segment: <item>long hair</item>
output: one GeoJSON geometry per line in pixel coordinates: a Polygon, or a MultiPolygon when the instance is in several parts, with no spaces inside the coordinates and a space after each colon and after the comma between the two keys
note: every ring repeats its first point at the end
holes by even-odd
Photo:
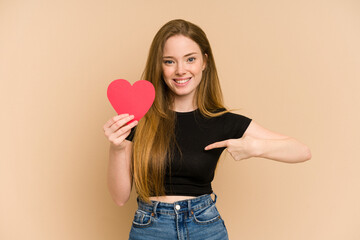
{"type": "Polygon", "coordinates": [[[223,99],[217,72],[212,51],[208,40],[203,30],[194,24],[184,20],[178,19],[169,22],[162,26],[155,36],[151,45],[142,78],[151,82],[155,88],[156,97],[152,106],[144,117],[139,121],[133,141],[132,162],[131,170],[137,192],[140,198],[144,201],[149,202],[149,196],[160,196],[165,194],[164,184],[165,170],[169,167],[172,150],[176,143],[174,130],[176,113],[171,108],[173,97],[163,78],[162,74],[163,50],[166,40],[173,36],[182,35],[191,39],[199,45],[203,57],[206,62],[206,67],[203,71],[201,81],[196,90],[194,100],[201,114],[206,117],[212,117],[221,115],[227,111],[223,104],[223,99]],[[226,110],[218,111],[220,109],[226,110]]]}

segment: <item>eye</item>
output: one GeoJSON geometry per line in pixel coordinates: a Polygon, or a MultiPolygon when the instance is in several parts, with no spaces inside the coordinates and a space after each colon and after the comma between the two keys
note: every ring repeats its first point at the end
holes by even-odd
{"type": "Polygon", "coordinates": [[[164,60],[164,64],[165,64],[169,65],[174,63],[174,61],[170,60],[164,60]]]}
{"type": "Polygon", "coordinates": [[[188,60],[188,62],[194,62],[196,58],[194,57],[190,57],[188,60]]]}

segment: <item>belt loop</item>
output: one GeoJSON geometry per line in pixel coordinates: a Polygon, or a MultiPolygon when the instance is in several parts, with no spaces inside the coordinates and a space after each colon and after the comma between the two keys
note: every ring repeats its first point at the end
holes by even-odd
{"type": "Polygon", "coordinates": [[[191,200],[188,200],[188,209],[189,215],[190,217],[193,213],[193,212],[191,208],[191,200]]]}
{"type": "Polygon", "coordinates": [[[211,193],[214,195],[214,199],[213,202],[216,203],[217,197],[217,195],[213,192],[211,193]]]}
{"type": "Polygon", "coordinates": [[[158,216],[156,214],[157,207],[159,203],[159,201],[155,201],[157,202],[154,202],[153,211],[152,215],[154,216],[158,216]]]}

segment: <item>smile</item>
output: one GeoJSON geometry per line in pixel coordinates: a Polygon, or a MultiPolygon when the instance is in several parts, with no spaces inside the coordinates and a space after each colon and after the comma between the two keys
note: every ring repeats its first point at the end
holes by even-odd
{"type": "Polygon", "coordinates": [[[172,79],[178,84],[184,84],[188,82],[189,80],[190,82],[191,76],[190,78],[172,79]]]}

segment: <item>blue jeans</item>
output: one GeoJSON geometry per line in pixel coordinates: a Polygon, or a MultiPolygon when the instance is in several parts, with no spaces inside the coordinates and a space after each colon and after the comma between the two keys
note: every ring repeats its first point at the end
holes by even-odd
{"type": "Polygon", "coordinates": [[[215,200],[212,199],[210,194],[203,195],[192,199],[180,201],[173,203],[168,203],[153,201],[149,204],[141,201],[137,198],[138,204],[138,209],[135,214],[129,237],[130,240],[228,240],[228,234],[224,222],[219,213],[215,205],[217,197],[215,193],[211,193],[215,195],[215,200]]]}

